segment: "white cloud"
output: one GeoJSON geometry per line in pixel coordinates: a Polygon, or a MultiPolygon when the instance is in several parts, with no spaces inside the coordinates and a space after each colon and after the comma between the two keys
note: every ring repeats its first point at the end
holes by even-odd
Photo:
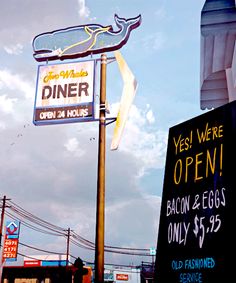
{"type": "Polygon", "coordinates": [[[155,122],[155,118],[152,110],[149,110],[146,115],[147,121],[151,124],[153,124],[155,122]]]}
{"type": "MultiPolygon", "coordinates": [[[[3,112],[8,113],[12,113],[13,111],[13,107],[14,103],[18,102],[16,98],[7,98],[7,96],[5,94],[0,96],[0,108],[3,112]]],[[[1,128],[1,124],[0,126],[1,128]]]]}
{"type": "Polygon", "coordinates": [[[23,45],[18,43],[18,44],[15,45],[5,46],[4,49],[8,54],[13,55],[18,55],[22,53],[23,51],[23,45]]]}
{"type": "Polygon", "coordinates": [[[128,245],[132,247],[139,247],[146,248],[150,247],[150,243],[154,241],[150,239],[155,239],[155,236],[159,222],[159,209],[161,201],[161,198],[156,196],[142,196],[138,197],[136,194],[136,197],[132,199],[128,199],[117,202],[107,206],[106,208],[107,222],[107,234],[112,236],[114,241],[118,236],[117,230],[122,235],[126,235],[123,240],[123,246],[128,245]],[[139,235],[139,237],[134,240],[134,235],[139,235]],[[145,219],[145,222],[140,221],[140,219],[145,219]],[[149,231],[148,235],[145,234],[145,231],[149,231]],[[127,230],[131,230],[130,231],[127,236],[127,230]],[[146,241],[143,241],[144,234],[146,241]],[[119,225],[120,222],[123,225],[119,225]]]}
{"type": "Polygon", "coordinates": [[[0,121],[0,129],[2,130],[6,129],[6,124],[4,122],[0,121]]]}
{"type": "Polygon", "coordinates": [[[69,152],[74,153],[72,154],[78,157],[80,157],[85,154],[85,151],[80,148],[79,147],[79,143],[77,139],[75,138],[70,138],[64,145],[69,152]]]}
{"type": "Polygon", "coordinates": [[[78,11],[80,18],[84,19],[88,18],[90,14],[90,10],[89,9],[86,5],[86,1],[84,0],[78,0],[79,11],[78,11]]]}
{"type": "Polygon", "coordinates": [[[0,70],[0,86],[3,87],[5,86],[11,90],[15,90],[23,92],[25,96],[25,98],[32,98],[34,93],[35,93],[35,89],[32,87],[30,82],[25,80],[23,77],[17,74],[12,74],[10,71],[6,70],[0,70]]]}
{"type": "Polygon", "coordinates": [[[161,32],[155,32],[157,33],[150,34],[143,38],[142,41],[143,45],[145,50],[152,50],[157,51],[162,49],[163,48],[166,41],[166,40],[163,33],[161,32]]]}
{"type": "MultiPolygon", "coordinates": [[[[165,160],[166,155],[167,139],[168,133],[159,130],[157,131],[153,131],[153,128],[149,130],[148,126],[150,123],[154,123],[155,119],[152,111],[150,108],[148,111],[139,109],[134,105],[132,105],[128,121],[126,123],[123,135],[119,146],[119,150],[128,152],[134,155],[137,159],[141,161],[142,165],[138,173],[139,177],[143,176],[149,169],[156,168],[163,168],[165,160]]],[[[115,113],[116,105],[113,105],[112,108],[115,113]]]]}
{"type": "Polygon", "coordinates": [[[155,16],[159,19],[157,20],[162,20],[166,18],[166,12],[164,8],[162,7],[158,9],[155,13],[155,16]]]}

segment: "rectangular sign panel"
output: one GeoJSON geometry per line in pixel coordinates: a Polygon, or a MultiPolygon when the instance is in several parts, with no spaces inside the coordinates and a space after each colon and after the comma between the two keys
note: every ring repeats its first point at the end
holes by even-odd
{"type": "MultiPolygon", "coordinates": [[[[26,255],[24,258],[24,266],[66,266],[67,260],[67,255],[57,254],[47,254],[43,255],[31,255],[27,257],[26,255]]],[[[70,263],[71,258],[72,257],[68,256],[68,260],[70,263]]]]}
{"type": "Polygon", "coordinates": [[[17,258],[18,242],[18,238],[16,239],[11,239],[5,238],[4,242],[3,255],[3,260],[16,260],[17,258]]]}
{"type": "Polygon", "coordinates": [[[24,260],[24,266],[26,267],[41,266],[41,261],[39,260],[24,260]]]}
{"type": "Polygon", "coordinates": [[[7,221],[6,224],[5,234],[3,252],[2,257],[3,261],[12,261],[17,260],[17,255],[19,238],[20,228],[20,222],[16,220],[12,221],[7,221]]]}
{"type": "Polygon", "coordinates": [[[128,281],[129,279],[129,278],[128,274],[118,273],[116,275],[116,280],[119,281],[128,281]]]}
{"type": "Polygon", "coordinates": [[[234,259],[235,239],[234,227],[236,179],[235,167],[236,153],[236,101],[223,106],[180,124],[170,128],[167,154],[162,201],[155,270],[155,283],[196,282],[200,283],[231,282],[235,281],[234,259]]]}
{"type": "Polygon", "coordinates": [[[51,261],[49,260],[45,260],[47,261],[41,261],[41,266],[66,266],[67,262],[66,260],[57,261],[55,260],[56,261],[51,260],[51,261]]]}
{"type": "Polygon", "coordinates": [[[95,60],[90,61],[83,61],[64,64],[48,65],[40,65],[38,68],[38,72],[33,122],[36,125],[40,125],[58,123],[81,122],[95,119],[94,118],[94,87],[95,65],[95,60]]]}

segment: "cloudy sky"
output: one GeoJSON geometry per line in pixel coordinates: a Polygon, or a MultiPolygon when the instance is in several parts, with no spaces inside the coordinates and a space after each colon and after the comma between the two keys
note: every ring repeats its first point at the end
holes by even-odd
{"type": "MultiPolygon", "coordinates": [[[[98,122],[37,126],[33,125],[33,117],[37,70],[39,63],[33,58],[32,41],[35,36],[41,33],[77,25],[92,23],[104,25],[112,25],[115,31],[114,14],[126,18],[136,17],[141,13],[142,21],[141,26],[132,31],[126,45],[121,48],[121,52],[138,81],[138,88],[118,151],[109,151],[115,124],[107,125],[105,244],[109,246],[140,248],[148,249],[156,246],[160,211],[168,133],[170,127],[201,114],[200,101],[200,15],[204,0],[184,0],[180,1],[160,0],[143,1],[139,0],[102,0],[98,1],[86,0],[36,0],[10,0],[1,2],[0,15],[1,22],[0,29],[0,193],[1,198],[5,195],[22,208],[36,216],[60,227],[70,229],[91,242],[95,242],[95,228],[97,184],[98,122]]],[[[51,251],[66,252],[66,238],[49,237],[22,225],[20,239],[24,243],[51,251]]],[[[113,115],[116,115],[122,93],[123,83],[116,61],[107,65],[107,98],[113,115]]],[[[150,262],[151,258],[107,253],[104,262],[139,264],[142,260],[150,262]]],[[[94,252],[71,244],[71,254],[91,263],[94,259],[94,252]]],[[[36,254],[40,252],[21,246],[19,252],[23,254],[36,254]]],[[[115,56],[111,51],[108,56],[115,56]]],[[[7,215],[5,220],[11,219],[7,215]]]]}

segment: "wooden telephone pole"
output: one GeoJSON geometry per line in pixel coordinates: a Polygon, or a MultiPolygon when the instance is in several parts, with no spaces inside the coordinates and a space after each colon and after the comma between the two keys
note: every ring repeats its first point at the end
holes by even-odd
{"type": "Polygon", "coordinates": [[[97,201],[96,224],[96,236],[95,259],[95,283],[104,283],[104,251],[105,217],[105,160],[106,138],[106,111],[105,107],[106,97],[106,72],[107,58],[106,54],[101,54],[100,84],[100,103],[99,126],[99,138],[98,151],[97,188],[97,201]]]}
{"type": "Polygon", "coordinates": [[[2,239],[3,231],[2,233],[3,229],[4,219],[6,204],[6,200],[10,200],[5,197],[7,196],[4,196],[2,200],[3,201],[2,206],[1,218],[0,227],[0,249],[1,247],[2,239]]]}

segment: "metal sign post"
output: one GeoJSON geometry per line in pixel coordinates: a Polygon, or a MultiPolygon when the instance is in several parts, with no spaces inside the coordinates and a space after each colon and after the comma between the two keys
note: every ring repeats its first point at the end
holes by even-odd
{"type": "Polygon", "coordinates": [[[105,159],[106,137],[106,112],[105,108],[106,94],[106,72],[107,58],[106,54],[101,54],[100,84],[100,98],[99,131],[98,154],[98,166],[97,173],[98,171],[97,180],[97,202],[96,225],[96,237],[95,260],[95,283],[103,283],[104,281],[104,234],[105,222],[105,159]]]}

